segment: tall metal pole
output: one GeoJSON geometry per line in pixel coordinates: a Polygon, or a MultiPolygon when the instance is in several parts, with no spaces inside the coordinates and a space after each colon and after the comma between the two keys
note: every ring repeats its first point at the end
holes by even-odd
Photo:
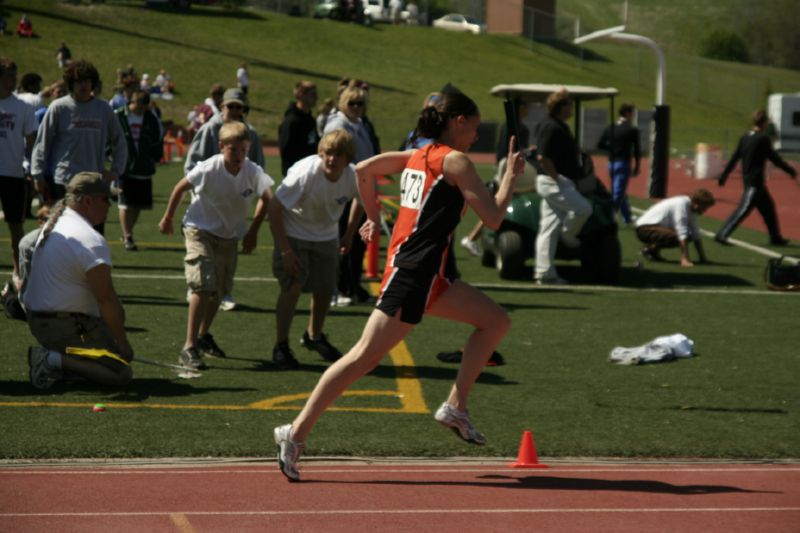
{"type": "Polygon", "coordinates": [[[646,37],[632,34],[622,33],[610,33],[607,38],[620,41],[640,44],[648,47],[655,52],[657,60],[656,99],[656,105],[663,105],[666,91],[666,61],[665,56],[661,48],[653,40],[646,37]]]}
{"type": "Polygon", "coordinates": [[[620,26],[597,31],[574,40],[574,44],[582,44],[591,40],[605,38],[647,46],[655,52],[657,60],[656,101],[651,129],[651,138],[652,154],[649,181],[649,197],[654,198],[662,198],[666,196],[669,166],[670,107],[664,104],[666,89],[666,61],[663,51],[653,40],[643,36],[624,33],[625,26],[620,26]]]}

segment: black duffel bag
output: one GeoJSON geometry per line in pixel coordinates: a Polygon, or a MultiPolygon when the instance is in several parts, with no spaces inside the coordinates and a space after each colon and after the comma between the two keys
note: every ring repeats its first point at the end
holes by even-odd
{"type": "Polygon", "coordinates": [[[780,258],[768,260],[765,272],[765,280],[768,288],[772,290],[787,291],[800,291],[800,265],[796,260],[790,261],[785,258],[785,256],[781,256],[780,258]]]}

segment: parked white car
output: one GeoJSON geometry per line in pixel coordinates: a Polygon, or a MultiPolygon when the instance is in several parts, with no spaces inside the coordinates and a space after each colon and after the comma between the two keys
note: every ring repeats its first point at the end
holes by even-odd
{"type": "Polygon", "coordinates": [[[451,13],[433,21],[433,27],[452,31],[470,32],[474,34],[484,33],[486,29],[485,25],[480,23],[478,20],[472,17],[460,14],[451,13]]]}

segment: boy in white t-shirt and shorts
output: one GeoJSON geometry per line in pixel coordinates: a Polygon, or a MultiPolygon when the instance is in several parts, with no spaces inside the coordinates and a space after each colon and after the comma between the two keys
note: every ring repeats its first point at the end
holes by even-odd
{"type": "Polygon", "coordinates": [[[349,249],[363,210],[357,202],[358,194],[355,172],[352,162],[355,155],[355,146],[352,136],[344,130],[335,130],[323,136],[318,147],[318,154],[301,159],[291,167],[269,204],[269,219],[275,243],[273,258],[273,273],[279,282],[281,290],[276,307],[277,338],[273,353],[273,363],[284,370],[298,368],[299,364],[289,346],[288,337],[297,302],[302,292],[312,292],[309,322],[300,341],[306,348],[316,351],[327,361],[336,361],[343,354],[329,343],[322,330],[337,283],[337,269],[340,254],[344,255],[349,249]],[[338,235],[338,221],[350,201],[355,205],[350,214],[348,227],[340,242],[338,235]]]}
{"type": "Polygon", "coordinates": [[[160,232],[167,234],[173,234],[173,217],[186,192],[192,190],[192,201],[184,216],[183,229],[187,253],[184,260],[187,283],[190,290],[187,335],[179,359],[182,364],[199,369],[207,368],[201,356],[226,357],[211,335],[210,329],[221,299],[231,288],[236,267],[238,241],[242,238],[242,253],[249,253],[256,247],[258,230],[267,212],[267,207],[272,196],[270,188],[274,182],[259,166],[247,159],[250,141],[246,125],[239,122],[231,122],[223,125],[220,131],[220,153],[196,165],[173,189],[164,215],[159,224],[160,232]],[[255,197],[258,201],[252,223],[245,233],[249,210],[255,197]]]}

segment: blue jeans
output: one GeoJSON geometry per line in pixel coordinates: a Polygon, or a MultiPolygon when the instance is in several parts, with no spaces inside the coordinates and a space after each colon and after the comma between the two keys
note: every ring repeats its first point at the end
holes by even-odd
{"type": "Polygon", "coordinates": [[[609,172],[611,179],[612,190],[611,192],[614,209],[618,211],[622,214],[623,220],[627,225],[632,220],[630,207],[626,191],[631,172],[630,162],[621,160],[612,160],[609,164],[609,172]]]}

